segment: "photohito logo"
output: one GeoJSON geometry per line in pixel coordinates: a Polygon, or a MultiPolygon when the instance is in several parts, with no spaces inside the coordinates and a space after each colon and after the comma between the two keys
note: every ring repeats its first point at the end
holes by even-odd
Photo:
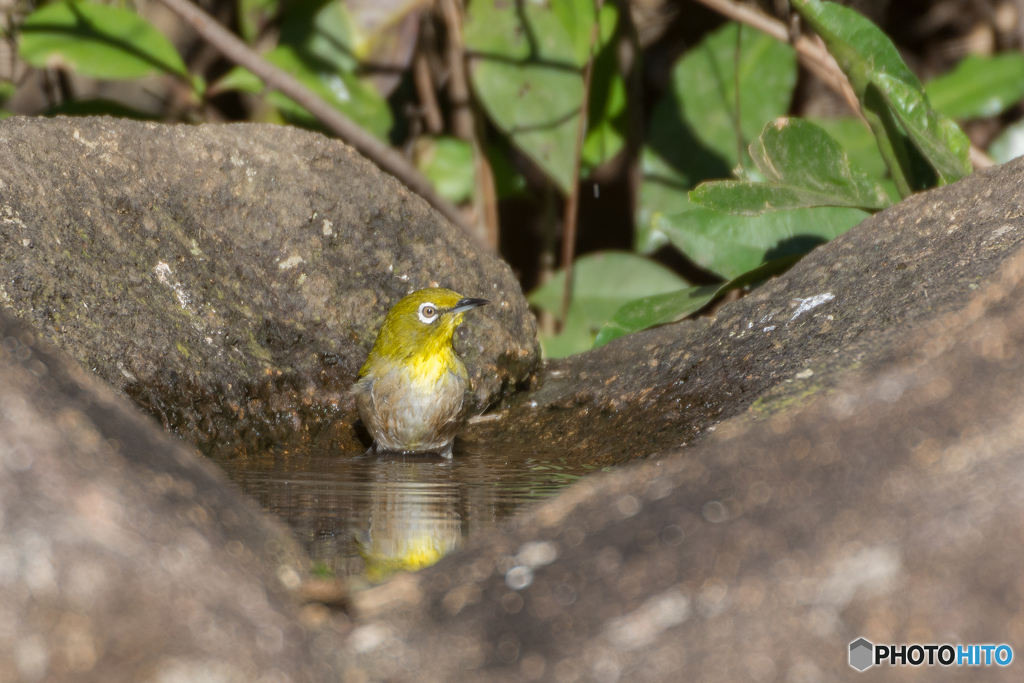
{"type": "Polygon", "coordinates": [[[890,666],[903,665],[918,666],[922,664],[948,666],[989,666],[993,665],[1006,666],[1013,661],[1013,649],[1007,645],[963,645],[937,644],[919,645],[875,645],[864,638],[859,638],[849,644],[849,665],[862,672],[874,665],[879,665],[886,661],[890,666]]]}

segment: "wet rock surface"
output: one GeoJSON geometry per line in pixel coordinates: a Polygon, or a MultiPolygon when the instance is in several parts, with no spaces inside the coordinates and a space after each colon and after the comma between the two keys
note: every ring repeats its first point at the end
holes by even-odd
{"type": "Polygon", "coordinates": [[[516,398],[502,420],[483,424],[463,434],[468,439],[519,448],[534,443],[567,459],[607,465],[685,445],[706,435],[708,428],[751,407],[769,412],[831,387],[854,371],[887,360],[908,332],[964,304],[969,295],[1019,249],[1024,235],[1024,162],[1018,160],[1004,166],[980,171],[959,183],[910,198],[869,219],[841,237],[814,250],[787,273],[719,311],[715,317],[692,320],[620,338],[599,349],[548,364],[538,377],[539,389],[516,398]]]}
{"type": "Polygon", "coordinates": [[[475,409],[482,410],[529,374],[537,358],[534,320],[509,268],[493,255],[482,252],[420,199],[343,144],[317,134],[271,125],[170,126],[104,118],[11,118],[0,123],[0,300],[77,360],[207,453],[233,455],[299,439],[317,438],[340,450],[366,449],[353,431],[355,412],[348,390],[390,305],[412,290],[439,285],[494,302],[474,314],[472,324],[463,325],[456,343],[473,376],[475,409]]]}
{"type": "Polygon", "coordinates": [[[285,587],[300,584],[306,561],[283,525],[269,518],[238,493],[215,467],[155,425],[153,421],[63,355],[37,339],[37,333],[0,312],[0,678],[12,681],[219,681],[230,682],[331,680],[330,672],[312,654],[313,635],[298,621],[299,608],[285,587]]]}
{"type": "MultiPolygon", "coordinates": [[[[1017,680],[1016,666],[877,666],[864,674],[847,665],[849,644],[860,637],[877,644],[1018,644],[1024,636],[1020,566],[1024,542],[1024,254],[1008,259],[969,297],[979,267],[965,256],[950,258],[954,284],[964,288],[964,305],[957,308],[951,298],[934,302],[939,315],[871,356],[873,362],[826,391],[769,415],[755,410],[721,424],[704,442],[591,478],[426,571],[394,581],[360,596],[361,616],[337,661],[345,676],[367,675],[398,681],[749,681],[904,680],[913,672],[933,680],[1017,680]]],[[[1000,224],[1017,225],[1018,206],[963,208],[994,216],[977,241],[959,224],[960,239],[976,246],[978,258],[997,258],[1001,250],[984,251],[985,239],[998,239],[1000,224]]],[[[876,312],[912,322],[930,317],[923,293],[912,310],[875,303],[876,312]]],[[[918,271],[921,281],[889,292],[941,291],[942,283],[918,271]]],[[[907,219],[875,239],[927,230],[907,219]]],[[[860,269],[864,300],[882,276],[860,269]]],[[[923,219],[941,191],[912,201],[923,219]]],[[[987,177],[1013,180],[1019,165],[987,177]]],[[[850,296],[855,292],[822,282],[823,290],[850,296]]],[[[866,339],[847,342],[870,354],[866,339]]],[[[800,368],[799,355],[784,367],[800,368]]]]}

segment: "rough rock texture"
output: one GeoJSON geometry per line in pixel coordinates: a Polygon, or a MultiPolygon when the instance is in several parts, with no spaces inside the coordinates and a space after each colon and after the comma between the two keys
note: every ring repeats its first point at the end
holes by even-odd
{"type": "Polygon", "coordinates": [[[160,418],[164,425],[208,451],[227,453],[317,435],[341,448],[362,448],[353,435],[354,409],[347,392],[390,305],[412,290],[437,284],[492,301],[463,328],[457,346],[474,376],[476,410],[481,410],[529,374],[537,358],[534,320],[507,265],[480,250],[416,196],[340,142],[292,128],[267,125],[170,126],[105,118],[75,119],[11,118],[0,123],[0,299],[85,366],[160,418]]]}
{"type": "Polygon", "coordinates": [[[299,584],[305,561],[284,527],[264,515],[230,485],[220,471],[161,430],[151,420],[60,353],[39,342],[29,328],[0,313],[0,679],[7,681],[220,681],[237,683],[331,680],[331,672],[313,658],[312,638],[296,619],[297,606],[284,587],[299,584]]]}
{"type": "MultiPolygon", "coordinates": [[[[1017,680],[1024,627],[1024,586],[1019,565],[1024,554],[1024,253],[1003,264],[964,305],[904,335],[886,356],[833,389],[768,415],[753,411],[723,423],[702,443],[582,481],[562,495],[424,572],[376,588],[361,597],[362,615],[337,660],[344,676],[405,681],[749,681],[908,680],[1017,680]],[[1011,666],[880,666],[862,674],[847,666],[848,645],[861,636],[876,644],[1008,644],[1017,651],[1011,666]]],[[[999,249],[987,247],[1019,227],[1020,205],[963,204],[959,219],[939,230],[926,226],[929,209],[955,188],[912,200],[922,222],[908,219],[871,233],[882,244],[912,230],[931,234],[932,261],[951,249],[954,285],[968,289],[981,269],[949,240],[964,240],[982,260],[999,249]],[[975,239],[965,216],[980,214],[985,230],[975,239]]],[[[892,274],[859,270],[860,290],[845,289],[841,268],[836,279],[796,293],[836,292],[835,316],[882,285],[893,294],[892,274]]],[[[919,279],[894,292],[941,291],[944,283],[921,274],[926,259],[903,253],[888,264],[916,270],[919,279]]],[[[897,308],[899,297],[875,314],[924,319],[930,299],[920,295],[913,310],[897,308]]],[[[1004,192],[1008,176],[996,173],[993,192],[1004,192]]],[[[784,368],[801,367],[795,352],[784,368]]],[[[871,347],[857,339],[850,341],[867,354],[871,347]]],[[[828,273],[820,260],[810,273],[828,273]]],[[[814,321],[824,328],[826,308],[814,321]]]]}
{"type": "Polygon", "coordinates": [[[1024,159],[976,173],[959,183],[910,198],[869,219],[841,237],[813,251],[786,274],[736,302],[723,307],[716,317],[686,321],[615,340],[603,348],[549,364],[539,376],[540,389],[517,398],[503,420],[482,425],[464,435],[471,440],[510,445],[544,443],[546,452],[607,465],[691,443],[718,421],[741,413],[759,399],[759,408],[788,405],[792,399],[822,391],[848,375],[851,369],[885,360],[908,331],[962,305],[972,290],[992,274],[1007,257],[1017,252],[1024,237],[1024,159]]]}

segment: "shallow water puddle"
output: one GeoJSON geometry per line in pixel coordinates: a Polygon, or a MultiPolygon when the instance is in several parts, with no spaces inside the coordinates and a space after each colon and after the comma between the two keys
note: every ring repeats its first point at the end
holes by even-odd
{"type": "Polygon", "coordinates": [[[263,507],[287,522],[316,564],[341,576],[360,577],[378,581],[396,570],[425,568],[462,544],[466,538],[489,529],[525,505],[550,496],[591,470],[585,467],[567,466],[527,454],[489,453],[474,445],[458,444],[451,462],[435,457],[360,456],[351,453],[277,452],[260,457],[219,462],[230,478],[263,507]]]}

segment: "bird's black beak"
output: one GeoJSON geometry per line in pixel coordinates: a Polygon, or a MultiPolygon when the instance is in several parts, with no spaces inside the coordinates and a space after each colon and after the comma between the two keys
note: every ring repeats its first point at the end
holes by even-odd
{"type": "Polygon", "coordinates": [[[457,314],[478,307],[488,304],[490,302],[486,299],[474,298],[461,298],[453,308],[449,310],[449,314],[457,314]]]}

